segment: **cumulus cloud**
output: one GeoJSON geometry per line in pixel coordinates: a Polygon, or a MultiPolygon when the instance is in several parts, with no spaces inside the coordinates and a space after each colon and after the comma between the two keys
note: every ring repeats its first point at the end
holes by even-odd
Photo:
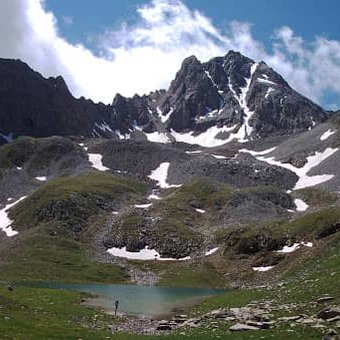
{"type": "Polygon", "coordinates": [[[98,41],[98,56],[82,45],[73,45],[60,35],[57,21],[54,15],[45,9],[44,0],[12,0],[0,2],[0,35],[2,39],[0,50],[0,57],[20,58],[45,76],[63,75],[74,95],[89,97],[96,101],[111,102],[115,92],[130,96],[136,93],[143,94],[156,89],[167,87],[174,76],[184,58],[194,53],[200,60],[205,61],[215,56],[224,55],[230,49],[236,50],[256,60],[263,60],[286,78],[292,86],[305,95],[322,104],[324,95],[330,92],[340,94],[340,42],[322,37],[316,37],[314,42],[308,43],[301,37],[297,35],[288,27],[279,28],[274,34],[272,52],[268,52],[262,43],[253,37],[250,23],[232,22],[222,29],[217,28],[209,18],[199,11],[190,9],[181,0],[154,0],[137,9],[139,19],[133,25],[125,23],[118,29],[104,31],[98,41]]]}

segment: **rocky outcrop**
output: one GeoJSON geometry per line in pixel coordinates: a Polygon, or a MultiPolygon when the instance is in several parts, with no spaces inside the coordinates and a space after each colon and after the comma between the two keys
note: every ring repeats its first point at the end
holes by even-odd
{"type": "MultiPolygon", "coordinates": [[[[232,157],[220,160],[206,154],[189,154],[182,150],[180,145],[157,144],[143,141],[138,142],[134,141],[105,141],[92,147],[92,151],[103,155],[103,160],[106,166],[113,170],[120,171],[125,171],[131,174],[141,176],[145,178],[163,162],[170,162],[167,181],[172,184],[179,184],[184,183],[194,178],[207,178],[217,181],[227,183],[236,187],[247,187],[261,185],[272,185],[280,188],[289,189],[293,187],[298,178],[295,174],[286,169],[264,163],[245,153],[240,153],[236,158],[232,157]]],[[[291,204],[286,203],[286,207],[292,207],[291,204]]],[[[276,198],[272,197],[273,200],[278,199],[275,195],[276,198]]]]}
{"type": "Polygon", "coordinates": [[[75,99],[69,91],[65,82],[62,77],[52,78],[46,79],[38,73],[33,71],[28,65],[18,60],[0,59],[0,76],[1,80],[0,89],[0,133],[7,135],[12,133],[14,136],[25,135],[40,137],[56,135],[83,135],[90,136],[93,132],[96,122],[99,124],[109,117],[111,108],[102,104],[94,104],[91,100],[87,100],[83,98],[75,99]]]}
{"type": "Polygon", "coordinates": [[[205,63],[201,63],[193,56],[185,60],[166,94],[160,99],[159,106],[160,110],[165,116],[172,112],[167,122],[167,128],[181,131],[189,129],[201,132],[213,125],[235,125],[240,128],[245,125],[242,139],[250,136],[254,138],[271,134],[287,134],[313,127],[316,122],[324,121],[330,115],[315,104],[294,91],[283,78],[263,62],[257,63],[237,52],[230,51],[226,56],[214,58],[205,63]]]}

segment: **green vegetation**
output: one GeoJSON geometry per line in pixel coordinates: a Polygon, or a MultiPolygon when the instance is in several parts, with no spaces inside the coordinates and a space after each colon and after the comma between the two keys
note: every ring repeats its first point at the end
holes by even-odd
{"type": "MultiPolygon", "coordinates": [[[[0,265],[0,279],[4,285],[0,289],[0,333],[2,338],[31,339],[100,339],[104,338],[125,339],[157,339],[161,337],[121,334],[111,335],[106,327],[116,321],[100,312],[96,322],[94,317],[95,311],[82,307],[79,303],[84,294],[38,288],[16,287],[11,291],[5,289],[5,284],[18,282],[22,280],[33,281],[37,280],[71,282],[123,283],[128,281],[127,271],[115,265],[95,262],[91,259],[91,245],[87,243],[93,233],[108,221],[107,216],[112,210],[139,201],[147,187],[141,182],[94,171],[89,173],[70,177],[60,177],[45,184],[11,211],[10,217],[16,221],[14,227],[20,231],[19,236],[2,250],[0,265]]],[[[335,304],[340,304],[340,235],[340,207],[332,206],[299,217],[293,220],[283,219],[264,224],[235,226],[217,232],[215,238],[224,251],[211,257],[194,259],[188,262],[130,261],[128,267],[135,267],[144,271],[150,270],[160,277],[158,284],[166,286],[199,287],[226,287],[226,281],[222,274],[230,274],[230,282],[234,277],[231,268],[222,268],[234,261],[246,259],[248,271],[253,260],[260,260],[289,242],[312,241],[318,245],[299,255],[291,253],[292,261],[283,261],[285,269],[275,271],[276,278],[284,278],[286,286],[274,286],[269,289],[235,290],[208,300],[194,310],[194,316],[217,308],[244,306],[253,300],[274,299],[278,304],[289,303],[301,304],[293,313],[314,315],[321,309],[321,305],[309,303],[323,294],[329,294],[335,297],[335,304]]],[[[116,217],[112,238],[119,238],[131,249],[141,248],[146,244],[171,257],[180,257],[202,248],[204,226],[215,224],[220,212],[248,200],[263,200],[284,208],[290,207],[293,199],[281,191],[271,187],[251,188],[236,190],[222,184],[197,180],[189,183],[180,188],[166,190],[163,200],[154,202],[148,211],[133,211],[116,217]],[[203,216],[195,208],[207,210],[203,216]]],[[[300,339],[320,338],[323,331],[298,325],[294,333],[286,326],[280,325],[268,330],[238,334],[228,333],[228,322],[217,322],[212,329],[207,323],[196,329],[186,329],[166,337],[170,340],[188,339],[247,339],[251,338],[300,339]]],[[[312,189],[298,191],[297,196],[316,207],[334,204],[337,200],[337,196],[312,189]]],[[[21,165],[26,156],[10,151],[13,164],[21,165]]],[[[261,280],[266,274],[240,272],[238,278],[245,278],[248,274],[261,280]]],[[[276,311],[275,318],[286,312],[276,311]]],[[[279,260],[267,257],[269,261],[279,260]]]]}
{"type": "Polygon", "coordinates": [[[20,166],[20,167],[25,166],[29,174],[33,176],[38,172],[44,170],[53,163],[58,163],[59,170],[62,172],[67,169],[76,167],[79,162],[86,160],[86,156],[80,148],[67,138],[54,136],[47,138],[37,139],[30,137],[20,137],[12,142],[5,145],[0,148],[0,168],[6,169],[8,168],[20,166]]]}
{"type": "Polygon", "coordinates": [[[144,271],[148,271],[150,270],[158,275],[160,278],[156,285],[171,287],[189,287],[193,288],[202,287],[226,288],[226,281],[221,276],[215,267],[214,264],[205,259],[199,259],[192,261],[169,262],[155,261],[131,261],[131,264],[144,271]]]}
{"type": "Polygon", "coordinates": [[[299,190],[294,192],[295,195],[303,200],[309,205],[313,207],[325,207],[333,204],[337,202],[338,198],[337,194],[314,188],[309,188],[301,189],[299,190]]]}
{"type": "Polygon", "coordinates": [[[292,197],[281,189],[271,186],[258,186],[254,187],[243,188],[239,190],[235,191],[231,204],[237,205],[239,203],[248,200],[259,201],[261,200],[266,202],[266,204],[271,203],[275,205],[283,207],[287,209],[290,209],[294,207],[294,205],[292,197]]]}
{"type": "Polygon", "coordinates": [[[175,212],[177,213],[189,208],[196,208],[207,209],[211,211],[216,211],[221,209],[229,200],[233,191],[230,187],[225,184],[211,181],[197,179],[190,182],[177,189],[169,189],[170,194],[163,200],[157,203],[159,206],[164,208],[170,213],[175,212]]]}
{"type": "Polygon", "coordinates": [[[52,236],[47,234],[42,225],[41,228],[25,238],[24,244],[19,244],[17,248],[11,249],[4,259],[0,263],[0,279],[15,281],[26,280],[31,281],[38,280],[72,282],[96,282],[119,283],[126,282],[129,276],[119,267],[115,265],[96,262],[90,259],[90,255],[86,250],[86,245],[76,241],[71,237],[52,236]]]}
{"type": "Polygon", "coordinates": [[[74,282],[90,281],[95,282],[124,282],[127,278],[126,273],[116,265],[104,264],[92,261],[90,251],[91,245],[86,243],[90,241],[93,232],[99,232],[113,208],[138,198],[145,192],[145,186],[142,182],[127,179],[93,171],[82,175],[70,177],[60,177],[41,186],[29,197],[10,211],[10,215],[14,221],[14,228],[20,231],[15,248],[9,246],[0,262],[0,277],[15,280],[58,280],[74,282]]]}
{"type": "Polygon", "coordinates": [[[270,251],[280,249],[286,242],[305,241],[310,241],[323,238],[335,233],[340,230],[340,208],[336,206],[328,209],[324,209],[311,213],[302,216],[290,221],[284,220],[280,220],[260,225],[251,225],[220,230],[216,233],[216,238],[218,242],[224,242],[226,251],[234,251],[245,254],[254,254],[263,251],[270,251]]]}
{"type": "Polygon", "coordinates": [[[165,268],[165,266],[163,266],[163,270],[165,269],[165,273],[163,273],[159,282],[160,285],[172,287],[213,287],[217,288],[221,287],[225,287],[226,283],[220,275],[216,270],[212,263],[205,261],[201,261],[192,263],[184,264],[175,264],[170,267],[165,268]]]}
{"type": "Polygon", "coordinates": [[[59,177],[50,181],[42,186],[29,197],[21,203],[16,206],[10,213],[11,218],[15,221],[15,227],[19,230],[25,228],[34,226],[42,222],[59,221],[69,229],[76,231],[80,231],[89,217],[97,213],[101,210],[106,210],[115,205],[121,205],[125,203],[130,199],[136,198],[145,192],[145,184],[136,180],[119,177],[115,177],[109,174],[94,171],[89,173],[77,176],[63,177],[59,177]]]}
{"type": "Polygon", "coordinates": [[[0,168],[7,168],[15,166],[21,166],[30,159],[35,149],[38,142],[36,139],[29,137],[21,137],[16,139],[11,143],[6,144],[0,147],[0,168]]]}
{"type": "Polygon", "coordinates": [[[104,339],[110,336],[106,326],[115,322],[111,317],[83,307],[79,306],[80,300],[86,295],[67,291],[21,287],[15,287],[13,291],[8,291],[3,284],[0,288],[0,330],[2,339],[18,339],[22,340],[51,339],[104,339]]]}

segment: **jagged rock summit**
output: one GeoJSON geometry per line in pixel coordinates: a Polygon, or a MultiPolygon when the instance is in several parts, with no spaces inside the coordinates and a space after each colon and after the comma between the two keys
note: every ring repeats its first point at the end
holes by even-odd
{"type": "Polygon", "coordinates": [[[216,57],[202,64],[194,55],[185,59],[167,91],[161,90],[142,96],[136,95],[130,99],[117,94],[111,105],[97,104],[83,98],[75,99],[69,91],[62,77],[46,79],[19,60],[0,59],[0,76],[2,80],[0,87],[0,132],[2,136],[13,136],[26,135],[41,137],[56,135],[81,135],[91,137],[108,137],[124,139],[141,139],[164,143],[176,141],[202,145],[207,147],[221,145],[231,141],[244,142],[272,135],[287,135],[312,128],[316,123],[325,121],[331,114],[293,90],[283,78],[263,62],[257,63],[237,52],[230,51],[223,57],[216,57]]]}

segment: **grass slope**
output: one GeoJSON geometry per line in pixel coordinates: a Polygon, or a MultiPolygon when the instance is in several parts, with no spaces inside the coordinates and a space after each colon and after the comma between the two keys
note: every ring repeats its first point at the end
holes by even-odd
{"type": "Polygon", "coordinates": [[[93,171],[89,173],[77,176],[61,177],[54,179],[43,185],[25,200],[12,209],[9,216],[14,220],[14,225],[16,229],[20,230],[37,225],[42,222],[59,221],[74,231],[80,231],[89,217],[97,213],[101,210],[106,210],[111,208],[116,205],[123,205],[129,200],[137,198],[145,192],[146,187],[142,182],[132,179],[127,179],[96,171],[93,171]]]}

